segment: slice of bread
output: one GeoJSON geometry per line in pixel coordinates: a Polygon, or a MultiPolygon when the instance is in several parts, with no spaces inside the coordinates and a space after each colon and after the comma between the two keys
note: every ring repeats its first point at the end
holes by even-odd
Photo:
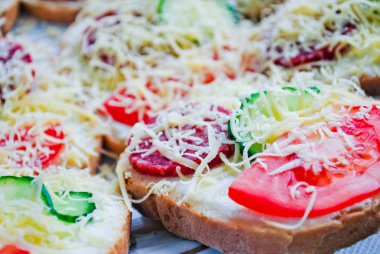
{"type": "Polygon", "coordinates": [[[0,29],[2,34],[5,34],[10,31],[15,21],[18,14],[19,8],[19,0],[2,0],[0,4],[0,19],[4,19],[4,21],[0,23],[1,24],[0,29]]]}
{"type": "Polygon", "coordinates": [[[76,16],[81,9],[83,5],[84,1],[80,0],[74,1],[60,1],[38,0],[22,0],[22,3],[25,7],[31,14],[39,19],[51,22],[59,22],[57,23],[71,22],[75,20],[76,16]]]}
{"type": "MultiPolygon", "coordinates": [[[[43,204],[36,201],[26,200],[28,207],[18,200],[17,203],[4,200],[5,193],[0,193],[0,211],[5,212],[6,219],[0,221],[0,250],[3,245],[14,245],[33,254],[56,253],[66,253],[70,254],[87,253],[107,254],[128,253],[131,215],[117,191],[115,182],[107,181],[99,176],[91,176],[88,171],[58,167],[50,167],[44,173],[35,179],[37,185],[41,181],[50,193],[66,191],[92,192],[91,202],[95,203],[95,209],[89,214],[81,218],[76,222],[67,223],[62,221],[47,211],[38,213],[38,209],[45,209],[43,204]],[[11,220],[20,217],[25,219],[11,220]],[[17,209],[18,205],[24,209],[17,209]]],[[[9,169],[3,170],[0,166],[0,176],[11,175],[20,176],[31,175],[33,171],[27,168],[14,169],[13,171],[9,169]]]]}
{"type": "MultiPolygon", "coordinates": [[[[380,225],[380,196],[333,214],[313,219],[307,219],[303,225],[296,229],[284,229],[273,226],[264,221],[275,219],[253,212],[246,208],[229,201],[227,205],[223,205],[224,199],[220,201],[220,208],[210,205],[206,202],[186,202],[180,205],[178,201],[184,196],[176,191],[172,191],[167,195],[152,194],[144,201],[136,205],[144,215],[161,221],[167,230],[183,238],[194,240],[225,253],[332,253],[336,250],[352,244],[376,232],[380,225]]],[[[153,184],[163,179],[140,174],[131,168],[126,168],[128,164],[121,160],[127,173],[126,188],[135,200],[144,198],[153,184]]],[[[286,219],[284,223],[294,223],[286,219]]]]}

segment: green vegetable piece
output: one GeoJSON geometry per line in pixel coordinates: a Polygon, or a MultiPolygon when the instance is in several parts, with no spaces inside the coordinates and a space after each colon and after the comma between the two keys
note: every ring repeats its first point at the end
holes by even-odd
{"type": "MultiPolygon", "coordinates": [[[[235,8],[235,7],[230,4],[226,2],[223,2],[219,5],[223,8],[230,14],[232,18],[235,23],[239,23],[241,19],[241,17],[239,13],[235,8]]],[[[165,5],[171,0],[159,0],[157,7],[157,11],[159,15],[159,19],[161,23],[162,22],[164,21],[163,13],[164,14],[166,10],[164,9],[166,8],[165,5]]]]}
{"type": "Polygon", "coordinates": [[[44,185],[42,185],[40,194],[38,194],[38,190],[37,186],[33,183],[34,177],[24,176],[20,177],[12,176],[0,176],[0,193],[4,194],[6,200],[34,200],[39,196],[43,202],[49,207],[51,207],[52,203],[49,193],[44,185]]]}
{"type": "MultiPolygon", "coordinates": [[[[253,119],[259,114],[261,114],[267,117],[273,117],[279,121],[281,120],[281,115],[276,109],[275,92],[269,92],[265,91],[262,93],[254,93],[247,97],[243,99],[239,110],[244,110],[248,106],[255,104],[255,111],[248,107],[248,113],[250,118],[253,119]],[[266,98],[262,98],[263,93],[266,98]]],[[[313,93],[306,91],[302,93],[298,92],[297,88],[291,87],[283,87],[282,90],[290,92],[287,94],[285,99],[286,107],[289,112],[293,112],[301,110],[305,108],[311,107],[313,102],[314,97],[313,93]]],[[[229,135],[232,139],[236,141],[239,146],[241,152],[245,149],[246,143],[248,143],[251,138],[252,133],[248,131],[242,132],[238,134],[246,141],[237,141],[237,139],[232,132],[231,125],[231,121],[237,121],[239,125],[244,126],[244,120],[241,119],[241,115],[237,114],[235,119],[231,119],[228,123],[228,131],[229,135]]],[[[254,143],[249,147],[248,151],[248,155],[251,156],[262,151],[265,144],[258,143],[254,143]]],[[[316,93],[320,93],[319,89],[315,87],[310,87],[309,89],[316,93]]]]}
{"type": "Polygon", "coordinates": [[[241,19],[241,17],[239,13],[236,9],[235,7],[228,3],[223,3],[223,7],[228,11],[233,19],[235,24],[239,23],[241,19]]]}
{"type": "Polygon", "coordinates": [[[66,193],[56,193],[53,199],[53,206],[50,212],[55,215],[59,219],[69,223],[76,223],[77,219],[83,216],[86,216],[92,213],[96,208],[96,204],[88,200],[93,197],[92,193],[86,192],[68,192],[66,193]]]}
{"type": "Polygon", "coordinates": [[[88,201],[92,197],[92,193],[86,192],[68,192],[64,194],[58,193],[53,196],[51,196],[44,184],[41,188],[40,193],[38,193],[39,190],[34,182],[35,177],[24,176],[20,177],[12,176],[0,176],[0,193],[4,196],[6,200],[35,200],[39,197],[47,207],[50,213],[59,219],[68,223],[75,223],[79,217],[85,216],[93,212],[96,208],[95,203],[88,201]]]}
{"type": "Polygon", "coordinates": [[[164,6],[166,2],[166,0],[159,0],[158,7],[157,6],[157,11],[160,17],[161,22],[162,20],[162,14],[164,10],[164,6]]]}

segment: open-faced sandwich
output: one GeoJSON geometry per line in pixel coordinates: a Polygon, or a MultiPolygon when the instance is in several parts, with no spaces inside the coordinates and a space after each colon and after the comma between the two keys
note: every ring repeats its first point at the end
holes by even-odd
{"type": "Polygon", "coordinates": [[[52,22],[70,22],[74,21],[76,16],[81,9],[85,1],[86,0],[22,0],[22,3],[29,12],[34,16],[40,19],[52,22]]]}
{"type": "Polygon", "coordinates": [[[67,101],[59,99],[54,92],[40,90],[35,80],[36,70],[32,57],[22,46],[7,39],[0,38],[0,50],[5,53],[0,58],[0,71],[1,75],[0,84],[0,164],[9,167],[17,165],[31,166],[43,169],[50,165],[63,165],[80,168],[90,168],[94,173],[100,157],[102,129],[100,125],[100,121],[97,116],[67,101]]]}
{"type": "Polygon", "coordinates": [[[1,34],[5,34],[10,30],[14,23],[18,14],[19,6],[19,0],[2,0],[0,3],[0,32],[1,34]]]}
{"type": "Polygon", "coordinates": [[[379,93],[380,81],[379,55],[378,45],[380,33],[378,28],[380,24],[380,1],[361,1],[351,0],[337,1],[333,0],[323,1],[304,1],[290,0],[281,5],[278,5],[274,14],[265,19],[258,25],[256,34],[260,37],[259,41],[265,45],[263,49],[269,60],[269,68],[281,67],[281,71],[277,70],[273,73],[282,72],[285,76],[301,70],[318,70],[322,79],[330,80],[337,77],[358,77],[363,88],[368,94],[375,95],[379,93]]]}
{"type": "Polygon", "coordinates": [[[250,46],[249,33],[245,33],[252,24],[241,19],[237,11],[229,4],[216,1],[178,1],[166,0],[154,1],[114,0],[109,2],[94,1],[83,9],[75,23],[70,27],[63,40],[62,59],[60,70],[62,74],[79,78],[84,86],[98,87],[103,91],[103,96],[95,96],[104,100],[99,102],[99,111],[110,126],[111,132],[107,137],[107,144],[112,150],[120,152],[125,146],[127,130],[137,122],[143,121],[148,116],[169,106],[174,102],[182,99],[195,84],[209,85],[221,78],[234,79],[246,72],[253,72],[257,63],[253,56],[255,48],[250,46]],[[241,38],[240,42],[235,38],[241,38]]]}
{"type": "Polygon", "coordinates": [[[50,94],[34,93],[27,96],[18,103],[6,103],[0,119],[0,145],[1,149],[0,156],[0,161],[2,165],[25,165],[37,167],[42,169],[50,165],[63,165],[80,168],[90,168],[92,172],[95,172],[100,156],[103,132],[100,125],[99,119],[78,107],[69,103],[56,100],[50,97],[50,94]]]}
{"type": "Polygon", "coordinates": [[[226,253],[331,253],[335,250],[351,244],[377,231],[380,225],[380,180],[379,169],[380,151],[378,131],[380,111],[379,103],[352,91],[358,86],[349,80],[341,80],[334,86],[303,79],[300,83],[263,88],[242,97],[241,106],[236,110],[225,109],[222,105],[198,104],[180,104],[162,112],[142,123],[136,124],[132,129],[125,152],[121,156],[117,170],[121,179],[125,179],[125,187],[131,194],[135,203],[145,215],[160,220],[169,231],[181,237],[195,240],[226,253]]]}
{"type": "Polygon", "coordinates": [[[121,197],[117,192],[115,183],[109,182],[99,176],[91,176],[87,171],[79,170],[74,168],[50,167],[38,176],[34,175],[34,169],[26,167],[8,169],[4,169],[0,165],[0,253],[35,254],[115,254],[128,252],[130,225],[131,216],[121,197]]]}

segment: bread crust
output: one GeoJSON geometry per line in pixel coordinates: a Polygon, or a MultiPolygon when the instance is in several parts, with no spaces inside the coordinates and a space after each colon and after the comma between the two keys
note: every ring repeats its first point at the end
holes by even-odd
{"type": "Polygon", "coordinates": [[[55,2],[51,1],[31,0],[22,0],[22,4],[25,6],[26,10],[30,12],[31,14],[39,19],[51,22],[55,22],[59,23],[70,22],[74,21],[77,15],[81,9],[83,5],[83,1],[73,2],[55,2]]]}
{"type": "Polygon", "coordinates": [[[123,226],[122,232],[120,235],[119,239],[115,245],[108,253],[109,254],[127,254],[129,249],[130,241],[129,241],[131,225],[131,215],[130,211],[127,211],[127,214],[126,219],[123,226]]]}
{"type": "Polygon", "coordinates": [[[366,93],[367,94],[372,96],[376,96],[380,95],[380,77],[378,76],[373,77],[371,76],[364,75],[360,77],[360,84],[362,88],[366,93]]]}
{"type": "Polygon", "coordinates": [[[0,17],[6,18],[5,19],[5,24],[0,27],[1,33],[5,34],[10,31],[15,21],[19,11],[19,0],[12,0],[10,4],[7,9],[0,13],[0,17]]]}
{"type": "Polygon", "coordinates": [[[105,147],[109,150],[117,154],[120,154],[125,150],[126,146],[125,141],[123,140],[119,140],[114,137],[110,135],[105,135],[104,138],[105,147]]]}
{"type": "MultiPolygon", "coordinates": [[[[264,223],[260,224],[248,220],[238,219],[225,219],[208,217],[186,204],[179,206],[171,196],[162,196],[152,195],[144,202],[138,205],[144,215],[160,220],[167,230],[183,238],[197,241],[225,253],[267,253],[271,254],[286,253],[332,253],[336,250],[354,243],[376,232],[380,226],[380,204],[379,199],[374,200],[370,206],[363,209],[354,209],[340,215],[332,220],[328,220],[311,226],[303,226],[296,230],[286,230],[274,227],[264,223]]],[[[147,186],[149,182],[156,182],[158,178],[142,175],[132,170],[132,177],[126,180],[127,189],[134,199],[143,197],[149,190],[147,186]]]]}
{"type": "Polygon", "coordinates": [[[103,142],[102,138],[98,138],[97,141],[98,143],[96,149],[96,155],[89,158],[89,163],[88,167],[90,168],[90,174],[95,174],[97,170],[97,168],[101,158],[101,151],[103,142]]]}

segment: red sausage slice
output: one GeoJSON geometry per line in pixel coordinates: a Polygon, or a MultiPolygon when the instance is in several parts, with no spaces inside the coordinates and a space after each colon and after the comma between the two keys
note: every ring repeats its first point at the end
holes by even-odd
{"type": "MultiPolygon", "coordinates": [[[[173,161],[172,161],[163,155],[157,150],[152,153],[145,156],[144,151],[148,150],[153,148],[153,143],[151,138],[146,138],[140,141],[138,148],[143,151],[143,152],[133,151],[129,158],[130,163],[134,169],[143,174],[162,177],[174,177],[178,176],[176,169],[179,168],[182,174],[187,175],[194,173],[194,170],[186,166],[173,161]]],[[[181,132],[183,133],[188,132],[192,134],[182,139],[182,145],[189,147],[195,145],[205,147],[209,147],[208,131],[206,126],[197,126],[189,124],[180,127],[176,126],[171,126],[169,132],[181,132]]],[[[215,158],[210,161],[209,166],[211,168],[216,166],[222,162],[218,155],[223,152],[224,155],[229,156],[233,153],[234,145],[230,144],[222,143],[218,151],[218,154],[215,158]]],[[[198,164],[208,155],[205,151],[197,155],[197,151],[190,148],[185,148],[182,152],[184,153],[183,157],[192,161],[198,164]]],[[[227,137],[227,119],[222,126],[218,124],[212,124],[215,134],[222,137],[227,137]]],[[[218,113],[228,116],[229,112],[222,108],[218,107],[218,113]]],[[[168,141],[167,137],[164,135],[160,135],[160,141],[168,141]]],[[[152,127],[156,122],[157,118],[151,119],[152,127]]],[[[208,121],[208,119],[204,119],[203,120],[208,121]]]]}

